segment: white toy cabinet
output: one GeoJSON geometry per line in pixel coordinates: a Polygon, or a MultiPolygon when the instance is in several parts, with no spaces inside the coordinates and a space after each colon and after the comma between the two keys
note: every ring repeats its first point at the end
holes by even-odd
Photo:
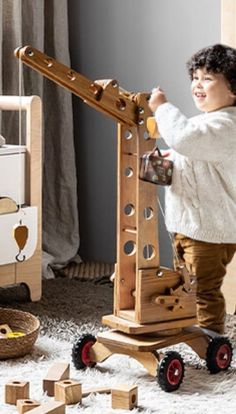
{"type": "Polygon", "coordinates": [[[24,284],[28,287],[30,299],[33,301],[39,300],[41,296],[41,194],[42,183],[41,182],[41,167],[42,163],[41,158],[42,133],[41,129],[42,119],[42,107],[40,98],[36,96],[21,97],[17,96],[0,96],[0,111],[24,111],[26,118],[25,145],[5,145],[0,148],[0,197],[8,197],[14,201],[18,207],[18,211],[0,214],[0,287],[17,284],[24,284]],[[23,248],[21,250],[15,236],[14,230],[17,226],[27,228],[27,238],[23,248]]]}

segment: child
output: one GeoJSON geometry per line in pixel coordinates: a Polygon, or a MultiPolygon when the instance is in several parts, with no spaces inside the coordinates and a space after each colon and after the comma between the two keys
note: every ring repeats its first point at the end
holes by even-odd
{"type": "Polygon", "coordinates": [[[225,303],[221,288],[227,265],[231,260],[236,250],[236,69],[236,50],[227,46],[218,44],[203,49],[192,56],[187,65],[191,81],[191,93],[196,106],[203,114],[187,119],[175,106],[168,102],[164,93],[159,87],[153,90],[148,105],[155,115],[160,133],[168,146],[172,149],[171,153],[174,164],[174,171],[172,184],[166,191],[166,208],[165,217],[168,231],[174,233],[174,243],[180,259],[184,261],[190,273],[196,276],[197,282],[197,314],[199,326],[207,333],[212,336],[224,333],[225,303]]]}

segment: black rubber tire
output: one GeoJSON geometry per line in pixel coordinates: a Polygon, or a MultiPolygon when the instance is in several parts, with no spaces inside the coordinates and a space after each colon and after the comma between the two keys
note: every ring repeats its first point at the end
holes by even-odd
{"type": "Polygon", "coordinates": [[[211,374],[215,374],[221,371],[223,371],[227,370],[230,366],[232,359],[233,352],[231,343],[227,337],[223,337],[219,336],[219,337],[212,338],[208,346],[206,356],[206,363],[207,367],[211,374]]]}
{"type": "Polygon", "coordinates": [[[157,377],[158,383],[162,390],[167,392],[171,392],[177,390],[183,381],[185,368],[184,366],[184,362],[181,356],[178,352],[174,351],[168,351],[163,358],[159,364],[157,372],[157,377]]]}
{"type": "Polygon", "coordinates": [[[93,335],[89,334],[85,334],[78,338],[77,340],[74,344],[72,350],[72,361],[76,369],[84,369],[88,367],[92,367],[96,365],[97,364],[90,360],[89,355],[89,351],[90,349],[96,341],[96,339],[93,335]]]}

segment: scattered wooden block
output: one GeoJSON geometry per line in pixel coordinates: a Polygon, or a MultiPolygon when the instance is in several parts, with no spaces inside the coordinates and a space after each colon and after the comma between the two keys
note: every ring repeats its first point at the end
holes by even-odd
{"type": "Polygon", "coordinates": [[[131,385],[127,385],[123,384],[125,385],[120,385],[112,388],[111,392],[112,396],[112,408],[115,409],[122,409],[131,410],[135,407],[137,407],[138,397],[138,387],[134,385],[130,386],[131,385]]]}
{"type": "Polygon", "coordinates": [[[23,414],[31,410],[36,407],[40,406],[40,403],[37,401],[29,399],[18,399],[16,404],[19,414],[23,414]]]}
{"type": "Polygon", "coordinates": [[[56,382],[55,385],[55,390],[54,388],[55,396],[55,400],[64,402],[66,405],[79,403],[82,399],[82,388],[81,384],[77,381],[71,380],[62,380],[64,381],[56,382]]]}
{"type": "Polygon", "coordinates": [[[4,385],[6,386],[5,387],[5,403],[9,404],[13,404],[16,405],[18,399],[29,399],[29,382],[25,382],[14,380],[4,385]]]}
{"type": "Polygon", "coordinates": [[[30,411],[28,412],[31,414],[65,414],[65,404],[61,402],[55,401],[51,401],[41,405],[38,407],[34,408],[30,411]]]}
{"type": "Polygon", "coordinates": [[[10,329],[9,325],[5,324],[1,324],[3,325],[0,325],[0,338],[6,338],[8,333],[12,332],[11,327],[10,329]]]}
{"type": "Polygon", "coordinates": [[[54,396],[54,383],[62,380],[69,379],[70,375],[70,365],[67,363],[56,363],[52,365],[43,381],[43,390],[47,392],[48,396],[54,396]]]}

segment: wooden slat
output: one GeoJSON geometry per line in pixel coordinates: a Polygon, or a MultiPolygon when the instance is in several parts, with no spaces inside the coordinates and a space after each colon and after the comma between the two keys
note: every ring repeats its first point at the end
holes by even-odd
{"type": "MultiPolygon", "coordinates": [[[[236,0],[221,0],[221,43],[226,44],[232,47],[236,48],[236,0]]],[[[228,267],[226,276],[224,281],[222,290],[226,301],[226,309],[227,313],[232,314],[236,314],[236,255],[228,267]]]]}
{"type": "MultiPolygon", "coordinates": [[[[156,332],[161,332],[165,330],[169,330],[173,329],[186,327],[191,326],[197,323],[196,317],[177,320],[169,321],[165,321],[157,323],[141,324],[136,323],[129,320],[121,317],[117,317],[111,314],[112,315],[104,315],[102,319],[102,323],[110,327],[111,328],[116,329],[122,332],[130,334],[142,334],[156,332]]],[[[125,313],[127,319],[127,310],[125,313]]],[[[123,313],[121,311],[121,316],[123,313]]]]}
{"type": "Polygon", "coordinates": [[[236,46],[236,4],[235,0],[221,0],[221,43],[228,45],[235,48],[236,46]]]}
{"type": "Polygon", "coordinates": [[[101,92],[101,96],[96,95],[94,92],[96,89],[96,81],[94,82],[77,72],[57,61],[51,57],[30,46],[25,46],[16,50],[15,55],[23,61],[27,65],[40,73],[57,84],[67,89],[85,101],[90,106],[122,123],[126,123],[132,126],[137,123],[137,115],[136,104],[130,99],[119,93],[119,87],[117,82],[114,83],[112,88],[103,89],[99,84],[97,87],[101,92]],[[125,108],[119,107],[119,102],[121,99],[125,104],[125,108]]]}
{"type": "Polygon", "coordinates": [[[152,351],[176,344],[182,342],[186,342],[193,339],[205,336],[201,330],[197,328],[192,328],[190,331],[186,328],[180,333],[176,335],[164,337],[158,337],[139,335],[127,335],[123,333],[116,331],[111,331],[99,333],[97,337],[98,342],[103,344],[107,346],[117,347],[117,349],[127,349],[130,351],[134,351],[145,352],[152,351]]]}

